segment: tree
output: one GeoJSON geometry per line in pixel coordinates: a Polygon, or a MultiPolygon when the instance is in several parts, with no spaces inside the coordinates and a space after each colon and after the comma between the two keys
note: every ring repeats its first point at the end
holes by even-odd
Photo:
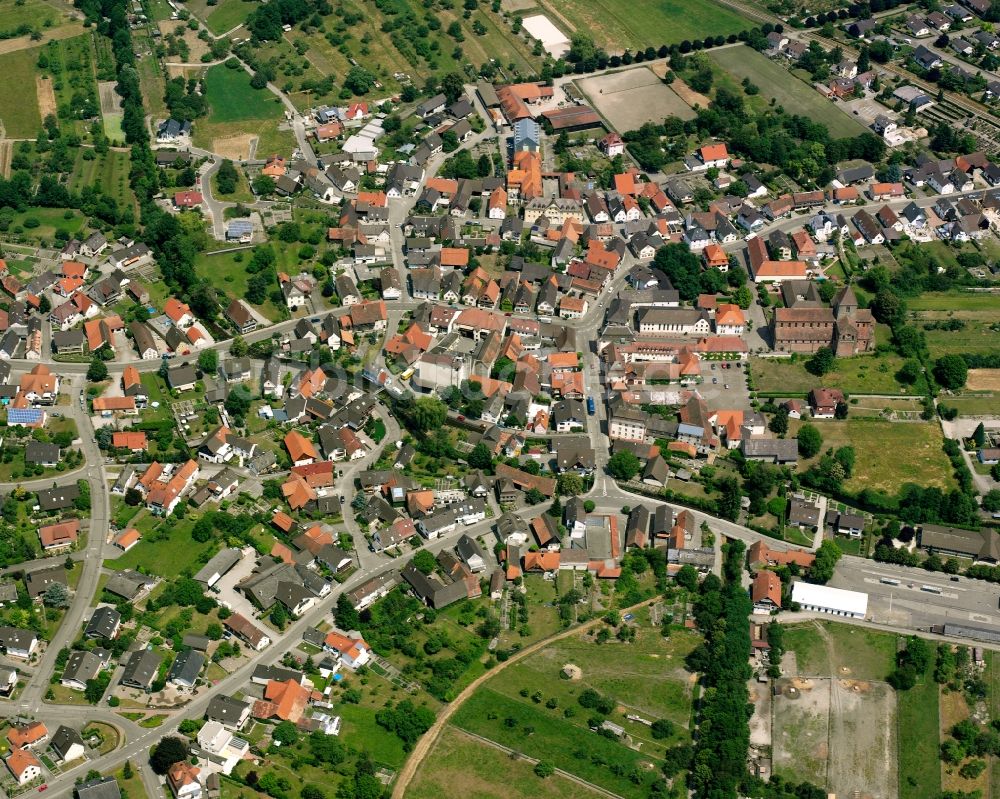
{"type": "Polygon", "coordinates": [[[673,733],[675,728],[673,723],[666,719],[658,719],[651,724],[651,732],[654,739],[661,740],[670,737],[673,733]]]}
{"type": "Polygon", "coordinates": [[[555,771],[554,765],[546,761],[539,761],[534,768],[534,773],[539,777],[544,779],[552,775],[555,771]]]}
{"type": "Polygon", "coordinates": [[[677,572],[675,576],[675,582],[682,587],[692,593],[696,591],[698,586],[698,574],[696,569],[689,564],[684,564],[677,572]]]}
{"type": "Polygon", "coordinates": [[[833,350],[829,347],[821,347],[806,363],[806,369],[811,373],[818,376],[823,376],[832,370],[834,365],[835,357],[833,350]]]}
{"type": "Polygon", "coordinates": [[[771,431],[780,436],[784,436],[788,430],[788,419],[789,413],[788,408],[783,405],[780,406],[771,419],[768,426],[771,431]]]}
{"type": "Polygon", "coordinates": [[[986,438],[984,424],[980,422],[973,433],[972,438],[975,444],[979,448],[983,448],[986,443],[986,438]]]}
{"type": "Polygon", "coordinates": [[[68,607],[70,603],[69,592],[67,586],[57,582],[52,582],[46,589],[43,595],[43,602],[46,606],[56,608],[63,608],[68,607]]]}
{"type": "Polygon", "coordinates": [[[270,621],[280,630],[282,630],[288,622],[288,613],[284,606],[280,602],[276,602],[273,607],[269,616],[270,621]]]}
{"type": "Polygon", "coordinates": [[[239,175],[232,161],[224,158],[217,172],[216,179],[218,192],[223,195],[229,195],[235,193],[237,189],[239,181],[239,175]]]}
{"type": "Polygon", "coordinates": [[[633,478],[640,470],[640,462],[637,456],[627,450],[622,450],[611,457],[607,464],[607,473],[618,480],[627,481],[633,478]]]}
{"type": "Polygon", "coordinates": [[[237,358],[246,356],[248,349],[248,345],[242,336],[237,335],[232,340],[229,350],[230,355],[237,358]]]}
{"type": "Polygon", "coordinates": [[[150,759],[150,766],[157,775],[164,775],[172,764],[186,759],[188,755],[188,745],[183,739],[173,736],[166,736],[151,750],[150,759]]]}
{"type": "Polygon", "coordinates": [[[441,81],[441,92],[445,95],[448,102],[453,103],[457,101],[463,94],[464,88],[462,76],[454,72],[452,72],[445,75],[441,81]]]}
{"type": "Polygon", "coordinates": [[[583,493],[584,487],[584,482],[581,475],[571,472],[565,472],[559,475],[557,482],[557,489],[559,494],[570,496],[575,496],[583,493]]]}
{"type": "Polygon", "coordinates": [[[353,66],[347,74],[344,80],[344,86],[355,95],[365,95],[373,88],[377,79],[370,71],[359,66],[353,66]]]}
{"type": "Polygon", "coordinates": [[[198,361],[198,366],[204,373],[214,375],[218,369],[218,352],[213,349],[205,349],[199,354],[198,361]]]}
{"type": "Polygon", "coordinates": [[[95,357],[91,362],[88,368],[86,375],[87,380],[93,382],[100,382],[108,379],[108,370],[106,364],[99,358],[95,357]]]}
{"type": "Polygon", "coordinates": [[[533,487],[525,492],[525,501],[530,505],[536,505],[545,501],[546,497],[539,489],[533,487]]]}
{"type": "Polygon", "coordinates": [[[797,436],[799,453],[805,458],[810,458],[817,454],[822,446],[822,437],[819,430],[813,425],[807,423],[800,428],[797,436]]]}
{"type": "Polygon", "coordinates": [[[294,723],[287,721],[281,721],[274,729],[272,733],[272,740],[279,742],[283,746],[294,745],[298,740],[299,736],[297,728],[294,723]]]}
{"type": "Polygon", "coordinates": [[[953,390],[958,389],[965,385],[968,373],[967,363],[961,355],[949,354],[938,359],[935,363],[933,369],[934,378],[944,388],[953,390]]]}
{"type": "Polygon", "coordinates": [[[275,190],[276,185],[274,179],[270,176],[264,175],[260,175],[253,180],[252,187],[255,194],[263,196],[272,194],[275,190]]]}
{"type": "Polygon", "coordinates": [[[425,549],[420,549],[414,556],[412,560],[412,565],[425,575],[429,575],[435,571],[437,564],[433,555],[425,549]]]}
{"type": "Polygon", "coordinates": [[[335,618],[338,626],[344,630],[357,630],[360,626],[360,614],[354,607],[351,601],[346,593],[341,593],[338,599],[336,607],[335,618]]]}
{"type": "Polygon", "coordinates": [[[476,469],[488,469],[492,468],[493,462],[492,454],[487,446],[483,442],[479,442],[468,455],[467,462],[470,467],[476,469]]]}
{"type": "Polygon", "coordinates": [[[1000,512],[1000,489],[992,489],[983,496],[982,503],[983,510],[992,513],[1000,512]]]}
{"type": "Polygon", "coordinates": [[[823,541],[816,553],[815,560],[809,571],[809,581],[824,585],[833,575],[834,569],[842,554],[838,544],[830,538],[823,541]]]}

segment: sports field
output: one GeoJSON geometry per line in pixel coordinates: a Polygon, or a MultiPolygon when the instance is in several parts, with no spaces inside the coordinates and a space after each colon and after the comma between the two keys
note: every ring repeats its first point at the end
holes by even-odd
{"type": "Polygon", "coordinates": [[[562,0],[556,3],[547,1],[541,5],[552,14],[552,21],[571,35],[569,27],[559,23],[566,21],[574,30],[590,32],[596,43],[611,52],[677,43],[686,40],[703,39],[707,36],[726,35],[752,27],[752,23],[734,11],[708,0],[562,0]]]}
{"type": "Polygon", "coordinates": [[[0,75],[4,76],[0,84],[0,121],[3,125],[6,138],[36,138],[41,124],[41,120],[35,88],[36,84],[36,65],[40,48],[33,48],[0,55],[0,75]]]}
{"type": "Polygon", "coordinates": [[[865,128],[858,122],[831,102],[825,99],[813,88],[794,76],[790,72],[749,47],[743,46],[706,51],[708,57],[739,80],[748,78],[759,87],[762,95],[773,99],[789,113],[805,116],[826,126],[834,138],[853,137],[865,132],[865,128]]]}
{"type": "Polygon", "coordinates": [[[242,24],[254,9],[256,4],[242,0],[220,0],[216,5],[210,5],[204,0],[195,0],[186,6],[195,16],[204,21],[209,30],[217,35],[221,35],[242,24]]]}

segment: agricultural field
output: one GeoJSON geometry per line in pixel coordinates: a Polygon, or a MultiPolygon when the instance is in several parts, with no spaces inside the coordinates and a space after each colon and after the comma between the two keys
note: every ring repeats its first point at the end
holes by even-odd
{"type": "Polygon", "coordinates": [[[648,67],[643,67],[582,79],[575,83],[590,100],[595,107],[611,124],[616,130],[625,131],[637,129],[647,122],[661,123],[665,117],[674,116],[686,120],[695,118],[694,111],[648,67]]]}
{"type": "Polygon", "coordinates": [[[574,31],[586,31],[592,35],[596,43],[611,52],[677,43],[686,40],[703,39],[707,36],[726,35],[751,27],[751,22],[733,11],[708,0],[637,0],[631,3],[620,0],[564,0],[558,3],[543,3],[544,9],[552,14],[552,21],[570,34],[574,31]]]}
{"type": "Polygon", "coordinates": [[[41,48],[36,47],[0,55],[0,74],[5,78],[0,83],[0,121],[6,138],[23,138],[34,139],[37,135],[42,121],[35,92],[38,56],[41,48]]]}
{"type": "Polygon", "coordinates": [[[250,76],[242,70],[231,70],[221,64],[208,69],[205,77],[206,97],[211,110],[207,119],[197,121],[194,127],[194,145],[222,153],[218,145],[221,140],[230,140],[234,137],[245,139],[257,138],[257,151],[261,154],[273,152],[289,152],[294,145],[294,135],[289,131],[277,131],[278,124],[284,120],[281,100],[265,89],[257,90],[250,87],[250,76]]]}
{"type": "Polygon", "coordinates": [[[99,186],[103,192],[113,197],[121,204],[131,204],[135,201],[128,181],[129,171],[129,152],[109,151],[103,155],[95,155],[92,150],[81,150],[77,155],[73,170],[69,177],[69,185],[72,191],[78,191],[87,186],[99,186]],[[92,159],[86,159],[87,154],[94,155],[92,159]]]}
{"type": "MultiPolygon", "coordinates": [[[[947,490],[954,487],[952,468],[943,450],[943,435],[937,422],[894,422],[871,418],[842,420],[820,420],[813,422],[823,437],[822,453],[829,449],[849,445],[855,449],[856,459],[853,476],[843,484],[849,491],[858,491],[866,487],[894,495],[902,484],[909,482],[924,486],[936,486],[947,490]]],[[[799,471],[807,470],[821,455],[798,462],[799,471]]],[[[804,421],[791,420],[788,435],[793,438],[804,421]]]]}
{"type": "Polygon", "coordinates": [[[745,45],[711,50],[706,53],[709,58],[740,81],[746,77],[759,87],[763,97],[772,98],[789,113],[803,115],[826,126],[834,138],[843,138],[856,136],[866,131],[863,126],[834,104],[826,100],[807,83],[796,78],[787,70],[745,45]]]}
{"type": "Polygon", "coordinates": [[[895,394],[918,393],[915,388],[901,385],[895,377],[905,360],[893,353],[877,353],[846,358],[837,358],[831,371],[822,377],[817,377],[806,370],[805,364],[810,356],[801,355],[790,358],[751,358],[751,371],[755,390],[761,398],[774,395],[788,396],[794,394],[806,395],[813,388],[820,386],[834,386],[851,395],[862,394],[895,394]]]}
{"type": "Polygon", "coordinates": [[[523,759],[513,759],[504,751],[455,728],[446,727],[429,755],[424,761],[407,790],[409,799],[438,799],[442,796],[472,796],[482,799],[590,799],[604,795],[556,774],[543,779],[534,774],[531,762],[523,759]]]}

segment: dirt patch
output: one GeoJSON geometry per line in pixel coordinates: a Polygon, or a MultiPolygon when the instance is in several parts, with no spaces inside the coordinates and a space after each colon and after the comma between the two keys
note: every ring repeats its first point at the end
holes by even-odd
{"type": "Polygon", "coordinates": [[[1000,369],[969,369],[966,388],[970,390],[985,390],[1000,391],[1000,369]]]}
{"type": "Polygon", "coordinates": [[[693,108],[696,104],[706,109],[710,103],[710,99],[704,95],[693,90],[680,78],[675,78],[670,87],[680,98],[683,101],[693,108]]]}
{"type": "Polygon", "coordinates": [[[212,151],[221,157],[236,161],[245,160],[249,158],[252,143],[256,137],[246,134],[240,134],[232,136],[213,139],[212,151]]]}
{"type": "Polygon", "coordinates": [[[120,95],[115,91],[116,81],[99,81],[98,86],[102,115],[122,113],[123,112],[120,95]]]}
{"type": "Polygon", "coordinates": [[[810,680],[782,680],[782,694],[773,698],[773,740],[775,773],[810,781],[839,796],[851,796],[855,790],[874,799],[888,799],[897,795],[895,694],[886,683],[837,679],[818,678],[810,680]]]}
{"type": "Polygon", "coordinates": [[[36,76],[36,87],[37,99],[40,117],[43,121],[50,115],[55,116],[57,113],[57,105],[52,82],[48,76],[36,76]]]}
{"type": "Polygon", "coordinates": [[[5,139],[0,139],[0,174],[5,178],[10,178],[10,172],[13,148],[13,142],[5,139]]]}

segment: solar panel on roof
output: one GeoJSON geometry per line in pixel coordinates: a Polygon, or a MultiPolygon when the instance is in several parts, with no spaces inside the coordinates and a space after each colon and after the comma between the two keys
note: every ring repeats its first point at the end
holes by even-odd
{"type": "Polygon", "coordinates": [[[37,409],[8,409],[8,423],[30,423],[38,421],[41,417],[42,412],[37,409]]]}

